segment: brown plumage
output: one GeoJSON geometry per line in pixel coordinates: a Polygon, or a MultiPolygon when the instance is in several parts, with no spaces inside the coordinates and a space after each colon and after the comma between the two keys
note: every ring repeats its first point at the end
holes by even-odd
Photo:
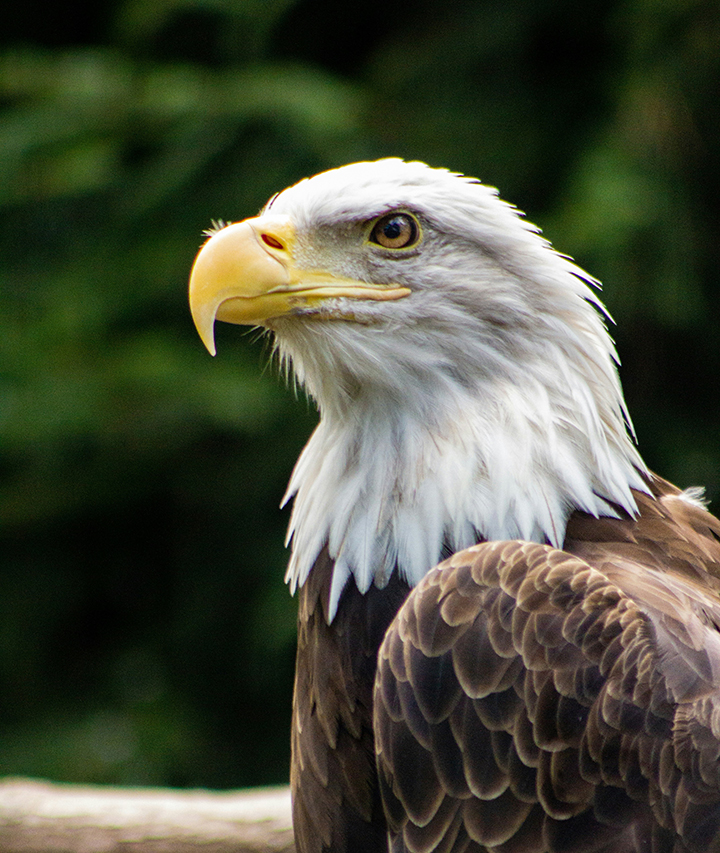
{"type": "Polygon", "coordinates": [[[381,646],[375,692],[376,746],[383,798],[395,849],[426,853],[497,850],[506,853],[587,853],[605,851],[720,851],[720,522],[661,479],[652,480],[652,496],[636,494],[641,514],[637,519],[594,519],[577,512],[570,519],[564,550],[518,541],[485,543],[459,553],[428,574],[403,605],[381,646]]]}
{"type": "Polygon", "coordinates": [[[298,642],[293,710],[291,783],[293,794],[293,821],[298,849],[310,853],[333,850],[360,853],[387,849],[387,835],[375,765],[372,719],[372,694],[378,648],[387,629],[410,589],[394,574],[385,590],[372,588],[363,596],[352,583],[346,590],[335,620],[328,624],[328,601],[333,565],[323,549],[299,595],[298,642]]]}
{"type": "Polygon", "coordinates": [[[296,840],[301,851],[386,851],[388,828],[395,838],[392,850],[417,853],[498,850],[502,853],[720,851],[720,521],[665,481],[653,477],[651,495],[638,492],[639,518],[595,519],[579,511],[570,516],[564,550],[519,541],[484,543],[455,555],[426,576],[394,617],[409,588],[394,575],[388,588],[361,595],[353,583],[344,592],[335,621],[329,626],[326,611],[333,563],[323,551],[300,594],[292,773],[296,840]],[[371,690],[378,647],[383,639],[373,702],[371,690]],[[382,808],[373,748],[377,751],[382,808]]]}

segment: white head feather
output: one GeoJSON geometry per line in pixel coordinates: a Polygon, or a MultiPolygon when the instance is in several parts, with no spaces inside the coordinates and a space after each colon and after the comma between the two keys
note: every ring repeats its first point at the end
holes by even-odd
{"type": "Polygon", "coordinates": [[[395,569],[414,586],[444,555],[479,541],[518,538],[562,545],[568,516],[576,507],[596,516],[637,511],[630,488],[643,489],[645,467],[628,433],[630,423],[617,376],[615,351],[604,322],[593,279],[551,247],[496,191],[467,178],[420,164],[391,159],[346,166],[303,181],[274,197],[267,209],[291,216],[298,234],[296,254],[304,266],[325,268],[363,281],[395,282],[413,289],[409,297],[389,302],[336,299],[332,304],[268,322],[281,355],[317,403],[321,420],[296,464],[285,499],[295,498],[288,535],[292,549],[287,578],[293,589],[303,583],[324,544],[335,562],[331,599],[331,618],[350,574],[362,593],[374,582],[382,587],[395,569]],[[396,254],[373,250],[359,237],[374,218],[395,210],[409,211],[420,221],[423,237],[416,250],[396,254]]]}

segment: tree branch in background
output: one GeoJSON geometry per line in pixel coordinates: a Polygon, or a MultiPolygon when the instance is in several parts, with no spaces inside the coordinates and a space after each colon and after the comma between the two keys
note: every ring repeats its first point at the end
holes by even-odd
{"type": "Polygon", "coordinates": [[[293,853],[290,795],[287,787],[249,789],[231,792],[188,791],[154,788],[142,789],[71,785],[12,778],[0,781],[0,850],[7,853],[158,853],[293,853]]]}

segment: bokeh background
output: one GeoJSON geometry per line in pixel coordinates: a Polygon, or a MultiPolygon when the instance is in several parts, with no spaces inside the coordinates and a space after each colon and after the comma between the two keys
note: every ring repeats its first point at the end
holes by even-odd
{"type": "Polygon", "coordinates": [[[465,0],[382,4],[345,0],[106,0],[102,2],[27,0],[3,8],[0,59],[0,771],[71,781],[227,787],[286,781],[294,644],[294,604],[283,583],[286,514],[277,509],[292,465],[316,419],[311,405],[284,388],[258,334],[220,325],[217,359],[210,359],[194,333],[186,306],[186,274],[211,219],[236,220],[255,213],[271,194],[304,176],[352,160],[390,155],[420,159],[478,176],[528,213],[554,243],[603,280],[623,363],[622,375],[642,451],[651,466],[680,485],[706,484],[710,498],[720,498],[720,7],[715,0],[465,0]]]}

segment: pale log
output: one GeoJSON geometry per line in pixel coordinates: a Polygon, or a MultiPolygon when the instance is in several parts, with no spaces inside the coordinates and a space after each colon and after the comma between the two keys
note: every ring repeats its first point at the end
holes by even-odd
{"type": "Polygon", "coordinates": [[[0,851],[6,853],[157,853],[293,853],[290,795],[287,787],[263,788],[226,792],[148,788],[122,788],[60,784],[24,779],[0,780],[0,851]]]}

